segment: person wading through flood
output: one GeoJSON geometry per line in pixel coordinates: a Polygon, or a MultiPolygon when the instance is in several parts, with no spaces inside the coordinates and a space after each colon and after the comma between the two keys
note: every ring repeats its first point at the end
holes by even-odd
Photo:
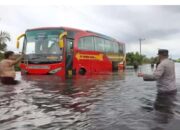
{"type": "Polygon", "coordinates": [[[164,49],[160,49],[158,52],[159,59],[160,63],[158,65],[156,69],[152,75],[148,74],[138,73],[138,77],[144,77],[142,78],[146,81],[152,81],[156,80],[157,82],[158,93],[176,93],[177,89],[176,87],[175,70],[175,66],[173,61],[169,59],[168,58],[168,50],[164,49]]]}
{"type": "Polygon", "coordinates": [[[13,51],[8,51],[4,53],[4,58],[0,63],[0,76],[1,82],[2,84],[6,84],[8,85],[12,84],[14,85],[18,83],[17,79],[16,81],[15,78],[16,74],[15,72],[14,65],[18,63],[23,57],[23,55],[22,55],[18,58],[16,59],[15,55],[13,51]]]}
{"type": "MultiPolygon", "coordinates": [[[[168,58],[168,50],[164,49],[160,49],[158,52],[158,56],[159,60],[158,59],[157,67],[153,74],[152,75],[140,73],[138,73],[139,78],[140,77],[144,77],[142,78],[146,81],[152,81],[156,80],[157,82],[157,86],[158,92],[156,98],[156,100],[154,104],[155,109],[160,112],[166,113],[167,115],[169,114],[173,115],[172,109],[176,106],[175,105],[174,101],[176,101],[176,94],[177,92],[175,74],[175,66],[173,61],[169,59],[168,58]]],[[[165,121],[169,119],[167,118],[165,118],[163,117],[165,121]]]]}

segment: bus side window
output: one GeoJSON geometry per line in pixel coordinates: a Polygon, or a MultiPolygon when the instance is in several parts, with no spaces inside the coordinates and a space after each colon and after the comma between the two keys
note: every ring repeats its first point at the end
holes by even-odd
{"type": "Polygon", "coordinates": [[[122,44],[120,44],[119,47],[119,53],[122,54],[123,54],[123,48],[124,48],[122,44]]]}
{"type": "Polygon", "coordinates": [[[78,48],[82,50],[94,50],[95,47],[94,46],[93,37],[91,36],[88,36],[80,38],[78,44],[78,48]]]}
{"type": "Polygon", "coordinates": [[[119,53],[119,46],[117,42],[112,43],[114,44],[114,53],[119,53]]]}
{"type": "Polygon", "coordinates": [[[109,40],[105,40],[105,52],[108,52],[106,53],[111,52],[111,53],[114,52],[114,48],[112,42],[109,40]]]}
{"type": "Polygon", "coordinates": [[[105,44],[104,46],[105,42],[104,44],[104,39],[98,37],[94,37],[95,45],[95,50],[97,51],[104,52],[105,50],[105,44]]]}
{"type": "Polygon", "coordinates": [[[83,50],[84,46],[83,42],[83,38],[80,38],[78,42],[78,48],[83,50]]]}

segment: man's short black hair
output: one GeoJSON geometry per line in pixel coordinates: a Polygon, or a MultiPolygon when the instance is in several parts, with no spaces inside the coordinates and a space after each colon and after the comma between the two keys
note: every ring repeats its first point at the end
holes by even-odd
{"type": "Polygon", "coordinates": [[[4,58],[7,59],[15,53],[12,51],[8,51],[4,53],[4,58]]]}

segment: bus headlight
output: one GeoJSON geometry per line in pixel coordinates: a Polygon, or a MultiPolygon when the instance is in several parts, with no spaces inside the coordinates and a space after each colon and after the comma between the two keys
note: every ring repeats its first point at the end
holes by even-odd
{"type": "Polygon", "coordinates": [[[57,68],[53,70],[49,71],[49,74],[54,74],[63,69],[60,67],[58,68],[57,68]]]}

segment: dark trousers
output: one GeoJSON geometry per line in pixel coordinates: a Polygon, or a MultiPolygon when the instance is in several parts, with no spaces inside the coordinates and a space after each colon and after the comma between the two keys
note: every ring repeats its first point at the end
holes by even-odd
{"type": "Polygon", "coordinates": [[[1,82],[2,84],[11,85],[15,85],[19,83],[20,82],[16,80],[15,81],[13,77],[1,77],[1,82]]]}
{"type": "Polygon", "coordinates": [[[158,111],[163,112],[167,114],[168,113],[172,113],[173,108],[175,105],[176,98],[177,92],[177,90],[172,90],[174,91],[166,92],[159,92],[156,97],[156,100],[154,106],[155,104],[155,109],[158,111]]]}

